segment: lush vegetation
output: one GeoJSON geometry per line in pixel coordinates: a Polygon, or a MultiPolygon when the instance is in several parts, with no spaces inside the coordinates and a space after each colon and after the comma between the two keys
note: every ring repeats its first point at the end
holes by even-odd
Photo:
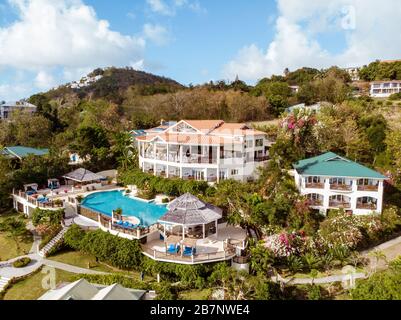
{"type": "Polygon", "coordinates": [[[32,245],[33,240],[32,235],[26,227],[26,220],[20,215],[14,212],[11,212],[6,214],[0,215],[0,261],[3,260],[5,261],[28,253],[32,245]]]}
{"type": "Polygon", "coordinates": [[[401,61],[385,62],[376,61],[371,63],[367,66],[365,66],[359,71],[360,78],[366,81],[383,80],[401,80],[401,61]]]}
{"type": "Polygon", "coordinates": [[[350,292],[352,299],[357,300],[401,300],[401,293],[400,289],[401,283],[401,262],[400,258],[390,264],[389,270],[375,273],[369,279],[365,280],[358,281],[356,287],[350,292]]]}

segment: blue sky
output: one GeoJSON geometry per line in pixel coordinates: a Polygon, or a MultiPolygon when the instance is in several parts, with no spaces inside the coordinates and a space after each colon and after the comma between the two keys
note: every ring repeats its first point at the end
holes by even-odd
{"type": "Polygon", "coordinates": [[[245,81],[252,83],[265,76],[281,72],[287,67],[294,69],[304,66],[321,68],[333,65],[347,66],[362,65],[376,59],[396,59],[401,49],[401,36],[391,31],[400,28],[401,3],[396,0],[382,0],[382,6],[377,7],[377,2],[372,0],[313,0],[309,1],[287,0],[128,0],[0,0],[0,100],[22,98],[72,80],[77,80],[95,67],[116,66],[129,66],[172,78],[184,84],[206,82],[211,80],[232,79],[238,74],[245,81]]]}

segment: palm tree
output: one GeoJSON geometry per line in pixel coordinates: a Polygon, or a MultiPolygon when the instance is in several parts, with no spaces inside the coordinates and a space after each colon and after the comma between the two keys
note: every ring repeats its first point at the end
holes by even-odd
{"type": "Polygon", "coordinates": [[[5,219],[3,223],[0,223],[0,231],[4,232],[8,235],[7,236],[13,239],[16,245],[18,252],[20,249],[19,243],[21,237],[26,235],[27,234],[26,223],[13,217],[9,218],[5,219]]]}
{"type": "Polygon", "coordinates": [[[388,263],[387,258],[383,251],[378,250],[374,250],[368,254],[370,255],[368,256],[372,256],[370,257],[375,258],[375,262],[374,271],[375,273],[377,271],[378,265],[381,259],[387,266],[388,263]]]}

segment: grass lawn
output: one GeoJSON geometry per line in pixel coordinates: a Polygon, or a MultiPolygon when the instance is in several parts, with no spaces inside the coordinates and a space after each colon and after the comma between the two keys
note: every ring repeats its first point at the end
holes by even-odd
{"type": "MultiPolygon", "coordinates": [[[[126,271],[111,267],[104,264],[100,262],[97,263],[94,256],[76,251],[70,250],[66,250],[48,258],[48,259],[68,264],[83,268],[104,272],[123,274],[138,279],[140,278],[140,273],[135,271],[126,271]]],[[[151,277],[145,276],[144,281],[150,281],[155,280],[151,277]]]]}
{"type": "MultiPolygon", "coordinates": [[[[5,232],[0,232],[0,261],[5,261],[28,253],[32,246],[33,240],[33,235],[28,231],[26,237],[19,239],[18,243],[19,245],[19,249],[16,243],[13,238],[8,237],[5,232]]],[[[29,221],[24,219],[23,215],[18,213],[10,213],[6,214],[0,214],[0,223],[4,221],[7,218],[11,217],[15,217],[22,220],[29,221]]]]}
{"type": "MultiPolygon", "coordinates": [[[[6,300],[35,300],[45,293],[48,289],[44,289],[42,285],[42,281],[46,275],[40,272],[39,272],[31,276],[12,285],[6,292],[3,299],[6,300]]],[[[74,281],[75,274],[60,270],[56,270],[56,286],[64,282],[70,282],[74,281]]]]}
{"type": "Polygon", "coordinates": [[[200,290],[196,290],[184,291],[180,293],[180,298],[183,300],[208,300],[209,297],[211,293],[211,289],[204,289],[200,290]]]}

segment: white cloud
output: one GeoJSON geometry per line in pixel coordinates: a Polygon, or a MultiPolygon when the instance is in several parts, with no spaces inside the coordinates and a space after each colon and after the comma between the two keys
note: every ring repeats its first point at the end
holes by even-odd
{"type": "Polygon", "coordinates": [[[168,16],[173,16],[177,13],[177,9],[186,8],[190,9],[192,11],[199,13],[205,13],[208,11],[204,8],[203,8],[198,0],[191,1],[189,0],[169,0],[171,1],[163,0],[146,0],[146,1],[150,8],[152,12],[163,15],[168,16]]]}
{"type": "Polygon", "coordinates": [[[143,28],[143,32],[144,38],[148,39],[156,44],[160,46],[165,45],[169,42],[170,38],[168,30],[164,27],[160,25],[152,24],[145,24],[143,28]]]}
{"type": "Polygon", "coordinates": [[[175,13],[174,9],[172,8],[168,5],[162,0],[146,0],[152,11],[159,14],[166,15],[174,15],[175,13]]]}
{"type": "Polygon", "coordinates": [[[145,39],[138,37],[123,35],[110,29],[108,21],[98,19],[93,8],[84,4],[81,0],[8,0],[17,9],[18,19],[11,25],[0,29],[0,65],[31,70],[41,70],[59,66],[72,69],[77,68],[116,65],[125,65],[142,58],[145,45],[145,39]]]}
{"type": "Polygon", "coordinates": [[[273,40],[266,49],[262,49],[253,44],[245,46],[240,50],[236,57],[224,66],[223,75],[232,79],[238,74],[242,79],[254,81],[272,74],[281,74],[286,67],[293,69],[305,66],[321,68],[333,65],[346,66],[357,66],[365,64],[377,59],[399,58],[401,50],[401,33],[395,30],[400,30],[401,24],[399,17],[401,13],[401,2],[389,0],[382,0],[379,7],[376,0],[317,0],[308,2],[308,6],[302,1],[294,0],[278,0],[278,9],[279,13],[275,25],[276,32],[273,40]],[[324,36],[335,32],[344,34],[346,40],[345,47],[340,53],[331,53],[319,44],[317,36],[324,36]]]}
{"type": "Polygon", "coordinates": [[[55,79],[54,78],[51,74],[47,72],[42,70],[43,71],[39,71],[35,79],[35,84],[38,88],[43,90],[47,90],[53,87],[56,83],[55,79]]]}

